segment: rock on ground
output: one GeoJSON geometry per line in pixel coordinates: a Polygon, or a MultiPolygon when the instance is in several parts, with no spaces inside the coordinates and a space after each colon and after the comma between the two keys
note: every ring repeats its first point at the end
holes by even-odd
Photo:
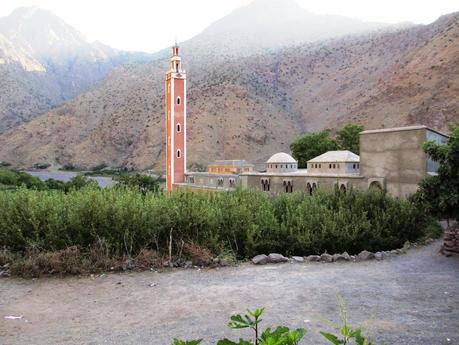
{"type": "Polygon", "coordinates": [[[264,254],[259,254],[261,255],[256,255],[256,256],[252,258],[252,263],[258,265],[263,265],[268,263],[269,261],[268,256],[267,256],[264,254]]]}
{"type": "Polygon", "coordinates": [[[288,258],[280,254],[276,253],[271,253],[268,255],[268,259],[270,263],[280,263],[287,262],[288,260],[288,258]]]}

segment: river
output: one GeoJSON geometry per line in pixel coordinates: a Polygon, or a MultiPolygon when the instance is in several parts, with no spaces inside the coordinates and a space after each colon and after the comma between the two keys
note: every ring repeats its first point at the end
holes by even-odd
{"type": "MultiPolygon", "coordinates": [[[[45,180],[52,179],[59,180],[67,183],[70,179],[79,174],[78,172],[66,171],[45,171],[47,170],[39,171],[35,170],[33,171],[25,171],[28,173],[39,178],[44,181],[45,180]]],[[[115,181],[111,177],[97,176],[86,176],[90,179],[96,181],[101,188],[105,188],[114,185],[115,181]]]]}

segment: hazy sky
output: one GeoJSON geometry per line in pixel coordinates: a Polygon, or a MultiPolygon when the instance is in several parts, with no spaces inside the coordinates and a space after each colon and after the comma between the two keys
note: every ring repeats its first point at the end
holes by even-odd
{"type": "MultiPolygon", "coordinates": [[[[90,40],[99,40],[113,47],[126,50],[137,50],[153,52],[170,45],[177,38],[180,42],[197,34],[214,21],[231,12],[235,8],[248,4],[252,0],[110,0],[0,0],[0,17],[8,15],[13,9],[23,6],[36,6],[50,10],[83,33],[90,40]]],[[[376,21],[390,23],[409,21],[416,23],[430,23],[441,15],[459,10],[459,0],[296,0],[300,5],[311,12],[321,14],[337,14],[369,21],[376,21]]]]}

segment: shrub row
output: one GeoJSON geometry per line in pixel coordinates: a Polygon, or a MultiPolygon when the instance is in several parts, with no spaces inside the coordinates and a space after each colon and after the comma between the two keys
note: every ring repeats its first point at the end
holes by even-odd
{"type": "Polygon", "coordinates": [[[406,240],[413,241],[437,229],[429,218],[408,201],[397,200],[380,193],[350,191],[346,193],[316,193],[313,197],[300,193],[271,197],[260,192],[242,190],[226,193],[202,193],[176,192],[171,194],[153,193],[140,193],[138,189],[122,188],[98,189],[91,186],[65,193],[57,190],[38,191],[22,188],[12,191],[0,191],[0,246],[14,252],[24,253],[31,248],[47,251],[55,251],[77,246],[80,250],[88,252],[93,244],[103,241],[109,246],[112,255],[135,256],[143,249],[152,249],[160,253],[168,253],[171,238],[173,255],[182,250],[184,243],[195,243],[209,249],[216,255],[230,251],[240,258],[246,258],[259,253],[277,252],[294,255],[305,255],[321,253],[327,251],[331,253],[347,251],[351,254],[364,250],[377,251],[401,247],[406,240]]]}

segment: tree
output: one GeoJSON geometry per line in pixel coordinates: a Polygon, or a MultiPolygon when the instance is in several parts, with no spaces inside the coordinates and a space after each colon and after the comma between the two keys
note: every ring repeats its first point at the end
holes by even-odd
{"type": "Polygon", "coordinates": [[[324,130],[320,132],[311,132],[300,138],[291,143],[290,148],[294,158],[298,161],[298,166],[301,168],[307,168],[307,161],[328,151],[337,150],[338,146],[337,142],[330,137],[330,130],[324,130]]]}
{"type": "Polygon", "coordinates": [[[158,178],[154,178],[150,176],[137,173],[133,175],[127,174],[121,174],[117,179],[118,185],[121,186],[133,187],[138,188],[140,192],[145,195],[148,192],[158,192],[160,188],[160,182],[158,178]]]}
{"type": "Polygon", "coordinates": [[[358,125],[349,123],[345,125],[342,129],[338,130],[337,133],[336,140],[341,150],[348,150],[358,155],[360,154],[359,135],[364,129],[363,125],[358,125]]]}
{"type": "Polygon", "coordinates": [[[420,184],[420,188],[413,197],[426,212],[440,219],[446,219],[449,227],[449,219],[459,219],[459,125],[451,128],[450,136],[445,145],[440,145],[430,140],[424,144],[424,151],[435,161],[439,162],[438,175],[425,178],[420,184]]]}

